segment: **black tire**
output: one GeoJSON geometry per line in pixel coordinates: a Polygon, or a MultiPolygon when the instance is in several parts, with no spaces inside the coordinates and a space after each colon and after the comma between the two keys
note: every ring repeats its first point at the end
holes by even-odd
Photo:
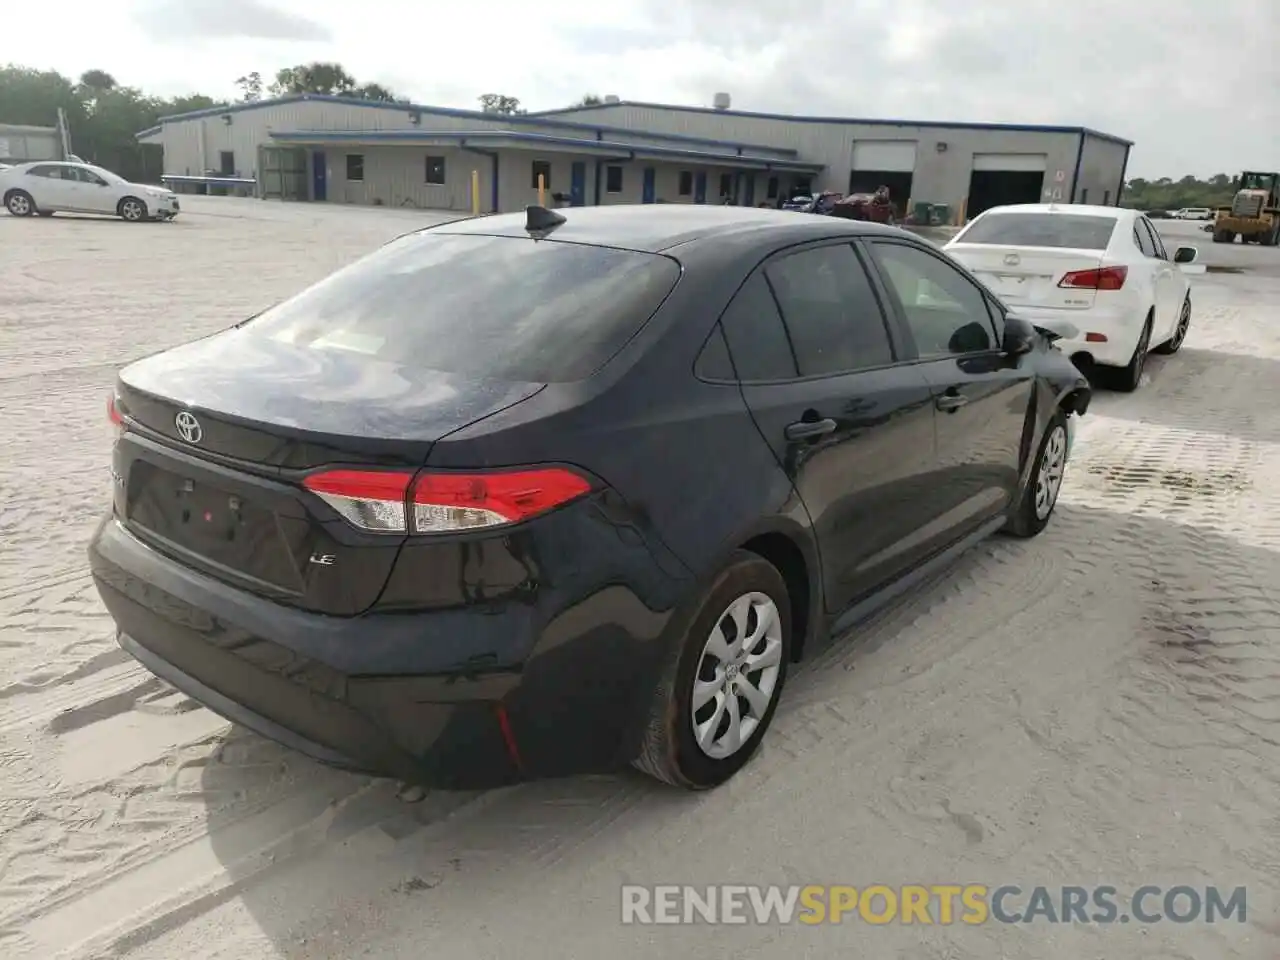
{"type": "Polygon", "coordinates": [[[1235,236],[1233,232],[1226,230],[1216,230],[1213,235],[1213,243],[1233,243],[1235,236]]]}
{"type": "Polygon", "coordinates": [[[117,214],[121,219],[132,223],[143,222],[149,218],[146,204],[138,198],[131,196],[121,198],[117,206],[117,214]]]}
{"type": "MultiPolygon", "coordinates": [[[[712,583],[679,640],[673,643],[667,664],[654,692],[638,755],[632,762],[637,769],[667,784],[690,790],[709,790],[727,781],[750,760],[768,729],[783,691],[792,648],[792,616],[786,585],[779,571],[757,554],[738,550],[712,583]],[[776,608],[780,642],[778,670],[767,709],[741,747],[724,758],[713,758],[699,746],[692,730],[695,713],[692,704],[695,682],[704,666],[704,650],[713,630],[723,629],[731,603],[751,593],[766,596],[776,608]]],[[[741,710],[741,699],[733,704],[741,710]]]]}
{"type": "Polygon", "coordinates": [[[6,194],[4,200],[6,208],[11,215],[19,217],[28,217],[33,215],[37,209],[33,199],[29,193],[20,189],[13,189],[6,194]]]}
{"type": "Polygon", "coordinates": [[[1118,371],[1117,388],[1120,392],[1130,393],[1136,391],[1141,381],[1141,376],[1145,366],[1147,355],[1150,349],[1150,339],[1153,327],[1154,315],[1149,313],[1133,355],[1128,365],[1118,371]]]}
{"type": "Polygon", "coordinates": [[[1191,320],[1192,307],[1189,294],[1183,304],[1175,331],[1172,337],[1168,340],[1154,348],[1153,352],[1162,355],[1172,355],[1178,352],[1185,340],[1191,320]]]}
{"type": "Polygon", "coordinates": [[[56,211],[49,210],[36,210],[37,214],[42,217],[52,217],[56,211]]]}
{"type": "Polygon", "coordinates": [[[1045,529],[1053,515],[1066,466],[1069,452],[1065,448],[1067,436],[1066,415],[1059,409],[1046,427],[1037,448],[1035,459],[1026,486],[1023,490],[1016,505],[1011,511],[1002,532],[1014,537],[1029,538],[1036,536],[1045,529]],[[1041,484],[1048,479],[1045,474],[1050,445],[1056,437],[1063,444],[1062,457],[1057,476],[1057,486],[1053,488],[1047,511],[1042,514],[1038,507],[1041,484]]]}

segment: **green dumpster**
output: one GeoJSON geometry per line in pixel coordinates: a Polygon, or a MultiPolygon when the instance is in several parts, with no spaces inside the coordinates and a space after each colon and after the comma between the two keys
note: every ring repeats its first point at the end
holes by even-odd
{"type": "Polygon", "coordinates": [[[933,204],[926,202],[917,202],[913,205],[912,216],[912,221],[917,224],[929,224],[931,219],[933,204]]]}
{"type": "Polygon", "coordinates": [[[931,205],[930,218],[928,222],[932,225],[937,226],[949,225],[952,220],[952,213],[949,204],[940,203],[931,205]]]}

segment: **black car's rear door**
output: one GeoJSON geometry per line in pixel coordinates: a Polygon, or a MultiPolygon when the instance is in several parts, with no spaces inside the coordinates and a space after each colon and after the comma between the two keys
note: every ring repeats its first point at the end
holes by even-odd
{"type": "Polygon", "coordinates": [[[820,553],[827,611],[837,614],[867,592],[922,559],[928,487],[935,465],[934,406],[929,384],[917,366],[899,364],[891,330],[859,254],[848,242],[811,245],[782,251],[754,273],[733,300],[721,321],[746,402],[760,430],[809,511],[820,553]]]}
{"type": "Polygon", "coordinates": [[[937,408],[938,469],[935,512],[939,514],[940,542],[957,539],[1005,511],[1018,491],[1023,435],[1036,379],[1029,359],[1005,356],[1002,349],[1003,320],[985,290],[943,256],[911,240],[877,239],[867,244],[887,291],[887,298],[911,340],[922,373],[929,381],[937,408]]]}

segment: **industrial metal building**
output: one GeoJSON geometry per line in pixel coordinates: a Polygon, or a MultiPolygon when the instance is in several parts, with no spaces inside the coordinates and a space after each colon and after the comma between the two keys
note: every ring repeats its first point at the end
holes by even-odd
{"type": "Polygon", "coordinates": [[[63,158],[61,135],[57,127],[0,124],[0,163],[14,164],[28,161],[43,160],[59,160],[63,158]]]}
{"type": "Polygon", "coordinates": [[[163,146],[165,174],[178,177],[219,176],[251,179],[259,197],[470,211],[473,177],[478,180],[481,211],[513,211],[536,201],[540,174],[549,198],[566,205],[661,202],[770,204],[807,189],[849,192],[887,185],[903,213],[909,199],[944,205],[972,216],[993,205],[1012,202],[1119,203],[1131,142],[1081,127],[797,117],[730,110],[727,95],[719,94],[712,109],[628,102],[609,97],[601,105],[512,115],[314,95],[300,95],[167,117],[137,139],[163,146]]]}

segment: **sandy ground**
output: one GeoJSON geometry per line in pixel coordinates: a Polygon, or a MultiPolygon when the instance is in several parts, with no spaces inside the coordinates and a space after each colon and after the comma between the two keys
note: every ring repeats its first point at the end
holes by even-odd
{"type": "Polygon", "coordinates": [[[841,958],[1271,960],[1280,955],[1280,394],[1280,251],[1215,248],[1188,230],[1212,263],[1250,257],[1251,271],[1195,278],[1196,321],[1182,353],[1150,363],[1148,381],[1135,396],[1100,395],[1084,424],[1055,523],[1035,542],[990,541],[946,574],[795,675],[761,756],[730,785],[708,796],[672,793],[631,774],[531,785],[480,795],[431,795],[413,804],[396,797],[396,785],[333,772],[227,724],[151,678],[120,652],[87,575],[83,547],[108,496],[106,394],[116,368],[132,358],[232,323],[427,218],[419,212],[310,207],[196,198],[176,224],[134,226],[90,219],[0,220],[0,954],[7,958],[120,957],[138,960],[557,957],[841,958]],[[621,883],[968,883],[1248,886],[1249,922],[1110,926],[638,927],[619,924],[621,883]]]}

